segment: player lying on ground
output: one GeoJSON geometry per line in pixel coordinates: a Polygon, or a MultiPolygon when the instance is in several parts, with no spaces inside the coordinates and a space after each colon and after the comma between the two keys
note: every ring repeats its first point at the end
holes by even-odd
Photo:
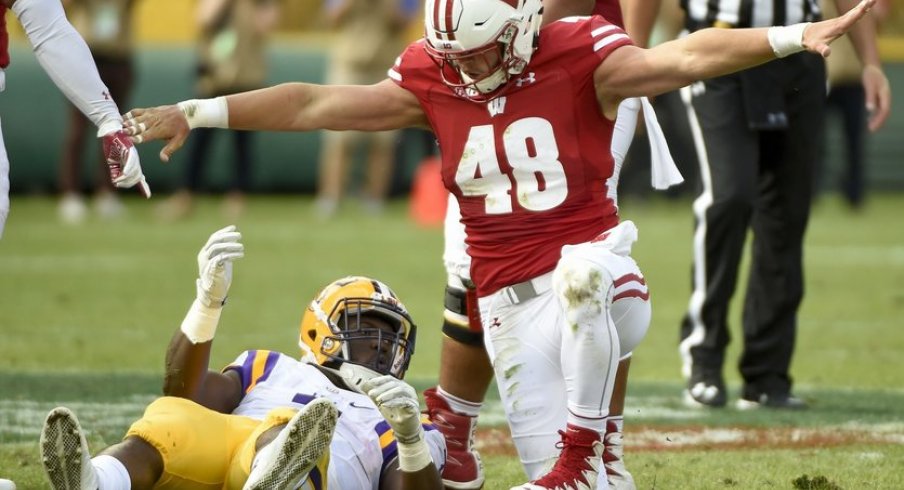
{"type": "Polygon", "coordinates": [[[232,261],[244,255],[239,233],[231,226],[213,234],[198,256],[200,276],[197,282],[197,298],[167,348],[164,396],[149,404],[142,418],[133,424],[123,440],[92,459],[82,430],[73,412],[61,406],[48,415],[40,439],[45,470],[54,489],[183,489],[240,488],[261,490],[338,488],[342,489],[423,490],[442,489],[439,473],[445,458],[445,441],[432,425],[421,422],[416,391],[402,380],[414,349],[416,327],[402,304],[387,285],[366,277],[346,277],[327,285],[305,310],[299,333],[302,360],[269,350],[247,350],[221,372],[207,370],[213,337],[231,281],[232,261]]]}

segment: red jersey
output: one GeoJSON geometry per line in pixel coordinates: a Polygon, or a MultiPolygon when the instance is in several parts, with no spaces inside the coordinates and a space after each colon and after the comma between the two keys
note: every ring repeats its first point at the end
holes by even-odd
{"type": "Polygon", "coordinates": [[[619,0],[596,0],[594,7],[592,11],[592,15],[600,15],[607,19],[610,22],[624,29],[624,22],[621,8],[619,0]]]}
{"type": "Polygon", "coordinates": [[[458,199],[467,236],[468,254],[472,257],[471,276],[482,296],[553,270],[559,258],[562,245],[586,242],[618,223],[617,209],[607,195],[607,180],[612,176],[614,163],[610,151],[613,123],[600,112],[593,81],[594,70],[614,49],[631,43],[624,31],[599,17],[572,18],[553,23],[540,31],[539,47],[522,74],[510,81],[506,92],[489,102],[476,103],[459,97],[442,82],[439,68],[424,50],[423,39],[409,46],[389,74],[391,78],[418,98],[441,147],[443,184],[458,199]]]}
{"type": "Polygon", "coordinates": [[[0,4],[0,69],[6,68],[10,62],[8,47],[8,33],[5,18],[7,8],[4,4],[0,4]]]}

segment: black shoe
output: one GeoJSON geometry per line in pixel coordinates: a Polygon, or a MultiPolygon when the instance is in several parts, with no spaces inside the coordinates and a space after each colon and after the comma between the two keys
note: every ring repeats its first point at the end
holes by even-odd
{"type": "Polygon", "coordinates": [[[771,395],[763,393],[758,398],[754,400],[743,397],[737,400],[736,407],[739,410],[755,410],[763,408],[785,410],[804,410],[809,408],[807,403],[802,399],[789,394],[771,395]]]}
{"type": "Polygon", "coordinates": [[[727,402],[727,397],[724,383],[718,381],[709,383],[705,381],[700,381],[696,382],[690,382],[684,392],[684,404],[689,407],[694,408],[720,408],[725,406],[727,402]]]}

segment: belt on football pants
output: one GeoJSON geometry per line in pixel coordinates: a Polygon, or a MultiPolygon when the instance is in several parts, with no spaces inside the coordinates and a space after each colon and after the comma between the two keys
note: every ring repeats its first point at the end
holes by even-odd
{"type": "Polygon", "coordinates": [[[520,304],[536,297],[544,293],[552,288],[552,278],[553,272],[549,272],[529,280],[506,287],[501,290],[502,294],[513,304],[520,304]]]}

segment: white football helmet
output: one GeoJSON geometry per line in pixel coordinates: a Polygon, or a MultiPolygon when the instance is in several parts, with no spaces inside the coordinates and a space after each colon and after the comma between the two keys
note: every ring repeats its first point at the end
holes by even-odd
{"type": "Polygon", "coordinates": [[[519,75],[528,64],[535,49],[542,15],[542,0],[427,0],[425,10],[425,47],[427,52],[439,65],[444,83],[458,95],[476,101],[485,101],[499,95],[497,91],[509,81],[512,75],[519,75]]]}

